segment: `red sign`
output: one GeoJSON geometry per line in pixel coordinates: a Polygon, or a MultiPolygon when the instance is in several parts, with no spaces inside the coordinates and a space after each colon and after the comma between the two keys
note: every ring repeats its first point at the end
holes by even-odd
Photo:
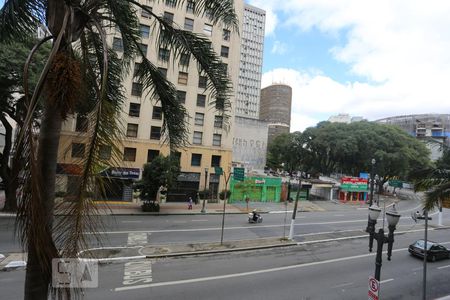
{"type": "Polygon", "coordinates": [[[368,179],[364,178],[354,177],[342,177],[341,179],[341,183],[346,184],[363,184],[367,185],[368,183],[368,179]]]}
{"type": "Polygon", "coordinates": [[[368,299],[371,300],[379,300],[379,289],[380,285],[379,281],[372,277],[369,277],[368,295],[368,299]]]}

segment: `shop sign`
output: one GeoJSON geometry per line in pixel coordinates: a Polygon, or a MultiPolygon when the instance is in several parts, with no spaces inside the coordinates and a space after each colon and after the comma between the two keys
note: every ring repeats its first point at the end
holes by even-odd
{"type": "Polygon", "coordinates": [[[352,177],[343,177],[341,180],[341,187],[340,185],[341,190],[356,192],[363,192],[367,191],[368,185],[368,179],[364,178],[352,177]]]}
{"type": "Polygon", "coordinates": [[[255,179],[255,184],[265,184],[265,180],[263,179],[261,180],[255,179]]]}
{"type": "Polygon", "coordinates": [[[140,169],[136,168],[111,168],[107,170],[107,175],[111,177],[119,178],[132,179],[138,179],[140,175],[140,169]]]}

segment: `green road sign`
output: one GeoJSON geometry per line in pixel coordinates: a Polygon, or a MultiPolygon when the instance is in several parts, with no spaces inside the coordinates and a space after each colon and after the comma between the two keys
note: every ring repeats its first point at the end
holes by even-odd
{"type": "Polygon", "coordinates": [[[215,173],[217,175],[223,175],[223,169],[220,167],[214,167],[215,173]]]}
{"type": "Polygon", "coordinates": [[[399,180],[389,180],[389,186],[394,187],[402,188],[403,186],[403,181],[399,180]]]}
{"type": "Polygon", "coordinates": [[[242,168],[239,168],[235,167],[233,173],[234,179],[238,181],[244,181],[244,170],[246,169],[242,168]]]}

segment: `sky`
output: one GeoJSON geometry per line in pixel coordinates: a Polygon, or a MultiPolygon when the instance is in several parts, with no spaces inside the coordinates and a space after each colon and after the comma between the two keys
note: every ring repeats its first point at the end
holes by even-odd
{"type": "Polygon", "coordinates": [[[291,123],[291,131],[303,130],[340,113],[347,113],[353,116],[362,116],[370,121],[391,116],[424,113],[450,113],[450,16],[450,0],[376,0],[246,0],[247,3],[266,10],[266,20],[262,88],[274,83],[282,83],[290,85],[293,91],[291,123]]]}

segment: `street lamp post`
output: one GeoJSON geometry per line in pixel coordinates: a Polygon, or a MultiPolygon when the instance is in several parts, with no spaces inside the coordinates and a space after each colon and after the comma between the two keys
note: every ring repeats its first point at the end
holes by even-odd
{"type": "Polygon", "coordinates": [[[374,183],[375,177],[374,179],[375,171],[375,166],[376,160],[373,158],[371,161],[371,165],[372,165],[371,169],[370,180],[370,194],[369,203],[369,207],[372,206],[373,202],[374,183]]]}
{"type": "MultiPolygon", "coordinates": [[[[380,228],[378,232],[376,232],[375,227],[378,217],[381,213],[381,209],[374,203],[369,209],[369,217],[368,224],[366,230],[369,234],[369,252],[372,252],[374,238],[377,242],[376,264],[375,273],[375,279],[380,281],[380,277],[382,262],[382,254],[384,242],[388,244],[388,248],[387,257],[389,261],[391,260],[392,250],[393,245],[394,241],[394,231],[396,230],[396,226],[400,218],[400,214],[396,210],[394,204],[391,209],[391,210],[385,213],[388,224],[388,228],[389,230],[387,238],[384,233],[384,229],[380,228]]],[[[383,228],[384,226],[384,217],[383,219],[383,228]]]]}
{"type": "Polygon", "coordinates": [[[206,168],[204,169],[205,173],[205,183],[204,187],[203,202],[202,206],[201,213],[206,213],[205,205],[206,199],[207,180],[208,174],[208,168],[206,168]]]}

